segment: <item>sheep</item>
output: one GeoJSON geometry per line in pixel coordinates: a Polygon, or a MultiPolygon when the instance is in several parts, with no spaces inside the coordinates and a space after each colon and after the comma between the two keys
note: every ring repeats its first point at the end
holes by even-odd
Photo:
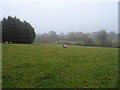
{"type": "Polygon", "coordinates": [[[9,42],[6,41],[5,43],[7,44],[9,42]]]}
{"type": "Polygon", "coordinates": [[[66,48],[68,46],[65,44],[64,43],[63,48],[66,48]]]}

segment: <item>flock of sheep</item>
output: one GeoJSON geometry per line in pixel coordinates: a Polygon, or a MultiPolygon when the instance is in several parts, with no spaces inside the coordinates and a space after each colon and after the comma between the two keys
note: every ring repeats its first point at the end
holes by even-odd
{"type": "MultiPolygon", "coordinates": [[[[65,48],[68,46],[65,44],[64,43],[62,47],[65,48]]],[[[8,43],[13,43],[11,42],[6,42],[8,41],[4,42],[7,44],[8,43]]]]}
{"type": "Polygon", "coordinates": [[[11,42],[6,42],[8,41],[4,42],[7,44],[8,43],[13,43],[11,42]]]}

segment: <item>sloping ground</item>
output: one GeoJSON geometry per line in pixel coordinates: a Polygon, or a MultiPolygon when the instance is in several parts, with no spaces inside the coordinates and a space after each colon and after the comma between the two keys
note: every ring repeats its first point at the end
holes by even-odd
{"type": "Polygon", "coordinates": [[[3,44],[3,52],[2,50],[3,58],[3,63],[2,61],[3,67],[3,73],[2,77],[3,81],[3,88],[57,88],[107,88],[113,88],[118,87],[118,50],[114,48],[110,48],[92,47],[87,47],[69,46],[66,48],[61,47],[63,46],[55,45],[45,45],[41,44],[37,45],[33,44],[3,44]]]}

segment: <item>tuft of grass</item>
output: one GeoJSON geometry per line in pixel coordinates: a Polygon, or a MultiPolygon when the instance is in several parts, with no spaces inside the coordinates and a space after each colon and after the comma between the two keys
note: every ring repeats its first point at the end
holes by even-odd
{"type": "Polygon", "coordinates": [[[3,88],[114,88],[118,87],[118,50],[114,48],[110,48],[92,47],[69,46],[66,48],[61,47],[63,46],[57,45],[37,44],[3,44],[2,47],[2,58],[3,58],[2,62],[2,66],[3,72],[2,77],[3,81],[2,82],[3,88]]]}

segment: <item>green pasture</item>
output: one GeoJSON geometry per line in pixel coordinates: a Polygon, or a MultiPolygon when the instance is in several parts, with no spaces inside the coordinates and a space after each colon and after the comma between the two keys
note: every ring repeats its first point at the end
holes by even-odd
{"type": "Polygon", "coordinates": [[[5,88],[114,88],[118,87],[118,49],[114,48],[94,47],[73,46],[67,46],[67,48],[63,48],[62,46],[58,45],[38,44],[2,44],[2,87],[5,88]]]}

